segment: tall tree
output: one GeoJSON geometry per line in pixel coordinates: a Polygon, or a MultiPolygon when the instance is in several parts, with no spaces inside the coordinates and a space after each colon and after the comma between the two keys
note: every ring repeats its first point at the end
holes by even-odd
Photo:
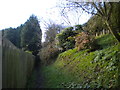
{"type": "Polygon", "coordinates": [[[27,50],[32,51],[33,55],[37,55],[37,52],[38,54],[40,47],[41,49],[41,44],[42,34],[39,24],[39,22],[36,16],[35,15],[31,15],[30,17],[25,23],[22,29],[21,34],[21,45],[24,50],[27,50]]]}
{"type": "Polygon", "coordinates": [[[45,37],[45,42],[50,43],[52,43],[54,41],[57,34],[60,33],[60,32],[63,28],[63,26],[58,24],[52,23],[50,24],[48,24],[46,28],[45,37]]]}
{"type": "MultiPolygon", "coordinates": [[[[80,8],[84,11],[90,14],[97,15],[101,17],[102,17],[102,18],[106,24],[108,28],[113,35],[117,40],[119,43],[120,41],[120,36],[117,31],[118,31],[120,30],[115,30],[112,26],[112,22],[111,24],[112,20],[111,22],[112,18],[111,20],[112,11],[116,9],[115,6],[116,3],[110,2],[87,2],[81,3],[81,0],[75,0],[77,1],[73,0],[74,1],[70,0],[66,0],[67,2],[66,6],[63,8],[71,8],[69,9],[74,8],[80,8]]],[[[118,8],[116,11],[119,12],[120,12],[118,8]]],[[[120,3],[119,1],[118,5],[118,7],[120,3]]],[[[118,19],[120,18],[118,17],[117,17],[118,19]]],[[[119,29],[118,27],[117,29],[119,29]]]]}
{"type": "Polygon", "coordinates": [[[100,18],[102,17],[99,17],[95,15],[95,16],[92,17],[88,20],[87,25],[84,26],[84,29],[95,35],[99,35],[102,31],[103,33],[103,30],[107,29],[105,23],[104,25],[104,21],[100,18]]]}
{"type": "Polygon", "coordinates": [[[21,26],[17,28],[7,28],[1,31],[3,31],[3,37],[4,37],[11,41],[16,47],[20,48],[20,29],[19,28],[23,27],[21,26]]]}

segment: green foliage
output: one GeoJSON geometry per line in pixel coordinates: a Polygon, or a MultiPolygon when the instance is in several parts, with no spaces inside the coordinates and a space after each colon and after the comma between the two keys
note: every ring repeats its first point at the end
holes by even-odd
{"type": "Polygon", "coordinates": [[[4,37],[11,41],[16,47],[21,48],[25,50],[27,50],[32,51],[35,56],[37,52],[38,54],[38,50],[42,47],[41,46],[42,33],[39,25],[39,22],[36,16],[32,15],[31,15],[29,19],[22,25],[16,28],[10,28],[2,30],[3,34],[3,38],[4,37]]]}
{"type": "Polygon", "coordinates": [[[119,30],[120,26],[119,28],[120,18],[119,19],[120,11],[120,2],[118,3],[119,2],[114,2],[113,4],[113,8],[110,20],[111,20],[111,25],[115,31],[116,29],[120,34],[120,28],[119,30]]]}
{"type": "MultiPolygon", "coordinates": [[[[119,25],[120,21],[119,17],[120,11],[120,3],[118,2],[113,2],[111,3],[104,3],[104,5],[103,5],[100,3],[96,3],[93,5],[93,9],[94,7],[98,12],[97,11],[96,15],[92,16],[88,22],[87,21],[87,25],[85,25],[84,29],[88,31],[97,36],[103,34],[109,33],[109,32],[113,34],[113,35],[118,41],[119,43],[120,41],[120,35],[118,33],[120,32],[119,25]],[[94,6],[95,4],[96,8],[94,6]]],[[[88,8],[85,7],[87,10],[88,8]]],[[[84,5],[82,6],[84,7],[84,5]]]]}
{"type": "Polygon", "coordinates": [[[9,28],[5,29],[1,32],[3,32],[3,37],[4,37],[11,41],[16,47],[20,48],[20,41],[21,43],[20,35],[21,29],[19,28],[22,28],[22,25],[17,28],[9,28]]]}
{"type": "MultiPolygon", "coordinates": [[[[119,44],[117,45],[116,45],[112,43],[110,45],[107,45],[107,47],[103,47],[103,49],[92,52],[88,52],[89,50],[90,49],[83,50],[78,52],[76,48],[72,49],[71,49],[60,54],[59,55],[56,62],[50,66],[44,67],[44,73],[43,71],[46,81],[46,82],[45,86],[48,88],[114,88],[118,86],[118,69],[120,64],[118,63],[119,61],[120,55],[119,46],[120,48],[119,44]],[[112,47],[111,45],[112,44],[112,47]]],[[[97,40],[99,40],[101,43],[102,44],[98,43],[102,46],[106,41],[109,42],[117,42],[113,40],[115,39],[106,40],[109,38],[114,38],[110,35],[106,35],[106,36],[98,37],[97,40]],[[104,42],[103,39],[103,38],[104,38],[104,42]]]]}
{"type": "Polygon", "coordinates": [[[73,29],[73,27],[68,27],[63,30],[72,31],[73,29]]]}
{"type": "Polygon", "coordinates": [[[93,34],[98,33],[96,34],[100,34],[100,33],[103,29],[107,29],[107,28],[104,21],[103,21],[101,17],[94,15],[96,16],[91,17],[87,23],[88,24],[84,26],[84,29],[88,31],[93,34]]]}
{"type": "Polygon", "coordinates": [[[64,50],[66,50],[74,48],[75,43],[74,36],[77,34],[75,33],[77,32],[73,31],[73,27],[67,27],[69,28],[65,28],[61,33],[57,34],[58,46],[60,47],[64,50]]]}
{"type": "Polygon", "coordinates": [[[24,47],[24,50],[28,50],[33,52],[34,56],[35,55],[39,52],[38,51],[41,47],[41,42],[42,34],[39,24],[38,20],[36,16],[33,15],[31,16],[30,17],[25,23],[21,31],[21,45],[23,49],[24,47]]]}
{"type": "Polygon", "coordinates": [[[83,31],[82,25],[75,25],[75,30],[79,32],[79,33],[83,31]]]}
{"type": "Polygon", "coordinates": [[[96,41],[101,48],[106,48],[110,46],[112,46],[116,44],[117,44],[117,43],[116,39],[112,36],[110,35],[112,34],[107,34],[105,35],[104,35],[96,37],[96,41]]]}
{"type": "MultiPolygon", "coordinates": [[[[39,82],[42,82],[41,78],[39,79],[38,78],[41,77],[41,70],[42,70],[42,68],[41,69],[37,69],[37,70],[35,69],[32,71],[31,76],[28,78],[27,84],[26,84],[26,88],[38,88],[38,86],[39,85],[37,81],[39,80],[39,82]]],[[[39,67],[40,68],[40,67],[39,67]]],[[[40,86],[39,87],[40,87],[40,86]]]]}

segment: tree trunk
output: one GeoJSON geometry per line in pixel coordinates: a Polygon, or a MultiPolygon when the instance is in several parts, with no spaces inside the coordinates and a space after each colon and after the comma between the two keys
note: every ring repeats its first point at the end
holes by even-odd
{"type": "Polygon", "coordinates": [[[105,22],[108,28],[113,35],[117,40],[120,44],[120,36],[116,30],[113,30],[107,20],[106,22],[105,22]]]}

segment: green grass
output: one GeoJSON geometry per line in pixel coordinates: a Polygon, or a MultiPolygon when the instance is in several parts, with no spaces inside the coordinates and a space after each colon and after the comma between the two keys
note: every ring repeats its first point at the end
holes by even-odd
{"type": "Polygon", "coordinates": [[[118,44],[116,44],[116,40],[110,35],[104,35],[100,37],[95,38],[99,41],[98,43],[102,48],[101,50],[97,50],[93,52],[87,52],[90,50],[83,50],[78,52],[76,48],[72,49],[71,49],[60,54],[59,55],[55,63],[51,65],[43,67],[43,73],[45,77],[45,86],[48,88],[111,88],[111,87],[113,88],[118,86],[118,65],[120,65],[118,62],[120,61],[119,59],[120,57],[120,45],[118,44]]]}
{"type": "Polygon", "coordinates": [[[117,44],[117,40],[110,34],[106,34],[108,35],[104,35],[96,37],[96,38],[98,45],[102,46],[101,47],[102,49],[103,47],[103,49],[114,45],[117,44]]]}

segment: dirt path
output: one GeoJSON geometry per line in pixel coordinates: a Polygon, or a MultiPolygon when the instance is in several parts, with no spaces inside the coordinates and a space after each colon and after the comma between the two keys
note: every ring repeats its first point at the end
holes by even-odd
{"type": "Polygon", "coordinates": [[[40,67],[36,67],[33,72],[31,76],[28,80],[27,82],[27,86],[25,87],[30,88],[44,88],[44,76],[43,75],[40,67]]]}
{"type": "Polygon", "coordinates": [[[30,77],[27,82],[27,86],[25,87],[30,88],[44,88],[44,75],[43,77],[41,66],[42,66],[40,62],[38,60],[36,65],[35,63],[35,67],[32,74],[31,73],[31,77],[30,77]],[[39,63],[39,64],[38,65],[38,63],[39,63]]]}
{"type": "Polygon", "coordinates": [[[35,78],[35,84],[34,88],[44,88],[44,78],[40,68],[36,68],[38,69],[35,69],[35,74],[36,72],[35,76],[36,80],[35,78]]]}

